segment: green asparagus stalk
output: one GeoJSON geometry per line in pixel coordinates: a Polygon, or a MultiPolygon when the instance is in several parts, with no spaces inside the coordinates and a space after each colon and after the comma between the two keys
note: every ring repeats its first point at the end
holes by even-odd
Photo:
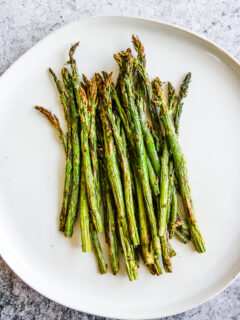
{"type": "MultiPolygon", "coordinates": [[[[101,116],[104,141],[105,158],[109,181],[111,186],[114,197],[115,202],[117,211],[117,217],[120,240],[124,253],[127,271],[130,280],[132,281],[137,279],[137,264],[135,258],[133,247],[131,244],[130,239],[125,208],[124,197],[122,185],[120,172],[118,163],[117,154],[111,127],[104,107],[101,107],[101,116]]],[[[108,83],[105,83],[105,87],[103,91],[102,104],[107,105],[111,104],[110,91],[110,87],[108,83]]]]}
{"type": "Polygon", "coordinates": [[[97,126],[98,148],[99,170],[103,207],[105,228],[105,236],[109,249],[109,256],[111,268],[114,275],[118,274],[119,266],[118,244],[117,233],[117,226],[115,218],[115,209],[113,205],[113,197],[109,182],[104,156],[104,146],[103,135],[101,127],[100,118],[99,113],[98,116],[97,126]]]}
{"type": "Polygon", "coordinates": [[[99,270],[101,274],[107,273],[107,264],[106,264],[104,256],[102,250],[101,245],[98,238],[98,235],[94,227],[93,223],[90,222],[90,229],[93,246],[94,251],[98,262],[99,270]]]}
{"type": "MultiPolygon", "coordinates": [[[[103,226],[101,217],[100,212],[99,199],[97,196],[97,190],[94,178],[90,154],[89,141],[89,137],[90,117],[88,107],[88,100],[85,92],[80,83],[79,85],[79,95],[80,99],[78,112],[79,112],[81,127],[81,144],[82,160],[82,164],[84,172],[86,179],[86,186],[88,197],[88,201],[92,218],[92,220],[97,232],[103,232],[103,226]]],[[[96,89],[96,82],[95,87],[96,89]]]]}
{"type": "Polygon", "coordinates": [[[78,202],[80,186],[80,152],[79,129],[79,125],[77,109],[75,103],[72,78],[67,69],[63,69],[62,74],[65,87],[70,101],[71,117],[71,129],[72,151],[72,186],[71,193],[68,206],[68,214],[66,219],[65,228],[65,237],[72,237],[73,227],[76,217],[78,202]]]}
{"type": "Polygon", "coordinates": [[[153,82],[154,96],[154,102],[160,107],[161,113],[161,118],[165,131],[167,139],[173,155],[175,169],[178,182],[185,211],[187,215],[187,220],[191,235],[191,237],[197,251],[201,253],[205,251],[205,247],[204,242],[202,237],[195,217],[191,194],[190,187],[188,180],[187,171],[185,160],[181,149],[179,145],[176,132],[167,106],[163,98],[163,94],[160,81],[157,77],[153,82]]]}
{"type": "Polygon", "coordinates": [[[185,234],[182,230],[178,228],[179,229],[175,229],[174,232],[175,236],[182,242],[185,244],[186,244],[190,241],[189,236],[185,234]]]}
{"type": "Polygon", "coordinates": [[[98,104],[97,97],[97,86],[95,76],[89,81],[85,75],[83,75],[83,77],[88,96],[88,107],[90,114],[89,138],[89,145],[91,160],[93,176],[94,178],[96,190],[96,195],[98,204],[98,208],[100,208],[101,200],[101,192],[100,183],[99,168],[97,146],[96,120],[96,109],[98,104]]]}
{"type": "Polygon", "coordinates": [[[169,224],[173,223],[169,221],[172,219],[172,212],[171,212],[173,197],[173,193],[176,192],[175,186],[174,183],[174,173],[173,162],[170,154],[170,157],[168,165],[168,173],[169,177],[168,178],[169,182],[168,191],[167,211],[167,220],[166,218],[167,224],[171,225],[169,224]]]}
{"type": "Polygon", "coordinates": [[[144,82],[147,96],[147,100],[151,118],[153,126],[157,133],[160,138],[161,132],[161,127],[159,122],[158,119],[159,110],[153,105],[152,100],[152,92],[151,83],[149,79],[149,77],[146,71],[146,64],[145,51],[143,46],[141,42],[137,36],[132,35],[132,41],[134,48],[138,54],[137,59],[133,59],[134,66],[137,70],[138,74],[144,82]]]}
{"type": "MultiPolygon", "coordinates": [[[[121,135],[120,129],[117,125],[115,116],[112,110],[112,106],[110,103],[107,105],[105,105],[105,110],[107,114],[109,119],[116,144],[117,150],[120,160],[120,164],[122,169],[125,200],[127,217],[128,217],[129,230],[132,242],[134,246],[138,246],[140,243],[137,227],[136,217],[135,216],[133,192],[132,187],[131,174],[131,170],[129,161],[127,153],[127,147],[121,135]]],[[[111,85],[111,74],[106,81],[111,85]]]]}
{"type": "Polygon", "coordinates": [[[63,89],[59,80],[54,72],[50,67],[49,70],[51,74],[55,83],[60,96],[60,100],[63,107],[66,123],[67,121],[67,129],[68,127],[67,134],[67,153],[65,171],[65,179],[64,184],[63,199],[63,203],[62,208],[59,219],[59,229],[60,231],[64,231],[67,214],[68,204],[70,194],[70,190],[72,171],[72,144],[71,121],[71,112],[68,104],[67,97],[63,89]]]}
{"type": "Polygon", "coordinates": [[[144,202],[144,198],[143,197],[140,183],[136,173],[135,174],[135,179],[137,196],[138,204],[138,210],[139,226],[141,242],[142,257],[145,264],[154,264],[154,257],[153,252],[151,249],[150,235],[149,235],[147,218],[145,210],[144,202]]]}
{"type": "Polygon", "coordinates": [[[159,236],[161,237],[165,235],[167,230],[167,219],[168,201],[169,179],[168,172],[169,154],[168,149],[167,140],[165,139],[163,147],[163,151],[161,159],[161,169],[160,190],[160,199],[159,203],[160,207],[159,214],[159,236]]]}
{"type": "Polygon", "coordinates": [[[89,213],[89,209],[87,195],[85,177],[83,167],[82,165],[81,170],[81,179],[80,200],[80,204],[81,204],[79,208],[80,222],[81,237],[82,243],[82,250],[83,252],[87,252],[91,251],[91,241],[90,228],[89,213]]]}
{"type": "Polygon", "coordinates": [[[176,229],[176,224],[175,224],[177,217],[178,210],[177,195],[175,186],[173,186],[172,193],[172,194],[171,209],[170,208],[171,213],[169,227],[169,235],[170,239],[172,239],[175,231],[176,229]]]}
{"type": "MultiPolygon", "coordinates": [[[[95,182],[96,186],[97,199],[99,208],[100,208],[101,196],[100,186],[99,169],[98,159],[97,152],[97,144],[96,123],[96,119],[95,121],[96,113],[96,109],[98,104],[97,97],[97,87],[95,77],[93,77],[91,81],[92,82],[88,82],[88,94],[89,100],[88,98],[89,103],[90,119],[89,143],[91,157],[92,169],[95,182]]],[[[85,76],[85,83],[87,82],[87,78],[85,76]]]]}
{"type": "Polygon", "coordinates": [[[159,196],[160,192],[159,183],[159,178],[156,174],[153,167],[151,162],[149,158],[149,157],[146,156],[147,168],[148,169],[149,181],[152,192],[155,197],[159,196]]]}
{"type": "MultiPolygon", "coordinates": [[[[178,131],[180,118],[182,111],[182,105],[183,105],[182,101],[185,96],[186,98],[188,88],[190,81],[191,77],[191,73],[188,73],[184,79],[182,85],[181,85],[177,103],[176,105],[175,101],[176,103],[176,98],[175,91],[171,83],[169,81],[168,84],[168,102],[170,114],[174,114],[174,110],[175,112],[174,119],[175,119],[174,123],[176,131],[177,129],[178,131]]],[[[171,181],[171,186],[169,186],[169,198],[172,196],[172,199],[169,199],[168,209],[168,214],[171,210],[171,214],[169,224],[169,233],[171,239],[177,226],[176,224],[177,214],[178,208],[177,210],[176,203],[177,199],[176,186],[174,185],[172,179],[171,181]]],[[[170,163],[171,171],[173,171],[173,165],[172,160],[171,158],[170,163]]],[[[169,172],[169,173],[172,178],[172,172],[169,172]]]]}
{"type": "Polygon", "coordinates": [[[107,177],[105,182],[106,188],[106,192],[104,195],[106,198],[106,206],[105,210],[106,210],[108,226],[107,225],[108,234],[109,254],[110,262],[113,274],[115,275],[118,273],[119,267],[118,247],[116,229],[115,216],[114,209],[112,203],[112,196],[110,187],[107,177]]]}
{"type": "MultiPolygon", "coordinates": [[[[126,115],[125,111],[122,106],[119,98],[117,95],[116,90],[113,84],[112,83],[111,89],[112,97],[116,104],[117,109],[122,122],[124,126],[125,132],[127,136],[127,138],[131,146],[132,150],[135,150],[135,145],[132,132],[130,128],[130,125],[126,115]]],[[[148,155],[146,155],[147,166],[149,178],[151,189],[155,197],[159,196],[160,191],[159,186],[159,180],[154,170],[148,155]]]]}
{"type": "Polygon", "coordinates": [[[184,97],[186,97],[188,90],[189,85],[191,80],[191,73],[189,72],[184,79],[182,84],[180,88],[179,94],[178,101],[176,108],[175,117],[174,121],[176,134],[177,136],[179,133],[179,123],[182,111],[183,102],[182,101],[184,97]]]}
{"type": "MultiPolygon", "coordinates": [[[[59,231],[64,231],[64,229],[67,213],[70,191],[71,178],[72,170],[71,148],[69,145],[69,138],[68,134],[66,138],[60,126],[59,121],[55,115],[51,114],[51,112],[41,107],[36,106],[35,108],[41,112],[51,123],[56,129],[58,133],[61,142],[64,148],[66,156],[65,177],[63,195],[63,202],[59,220],[60,220],[59,227],[59,231]]],[[[71,145],[71,140],[70,143],[71,145]]]]}
{"type": "MultiPolygon", "coordinates": [[[[142,133],[141,126],[138,115],[135,105],[133,89],[132,70],[133,66],[132,61],[132,56],[130,50],[120,53],[120,55],[114,55],[115,60],[118,62],[120,57],[124,62],[123,69],[124,67],[124,82],[122,88],[124,87],[125,89],[122,93],[126,103],[128,111],[130,115],[131,119],[132,134],[134,135],[134,142],[136,145],[136,152],[137,160],[138,172],[141,182],[141,184],[149,220],[154,251],[157,256],[161,253],[160,241],[157,232],[157,226],[156,219],[153,207],[152,196],[151,189],[149,183],[148,171],[147,167],[146,154],[142,133]]],[[[118,111],[120,111],[118,107],[118,111]]]]}
{"type": "Polygon", "coordinates": [[[154,169],[158,177],[160,177],[160,163],[158,155],[156,148],[154,139],[148,125],[146,117],[146,108],[144,105],[144,94],[145,96],[144,88],[142,85],[141,80],[138,79],[137,86],[136,84],[137,102],[137,106],[140,120],[141,124],[142,132],[146,148],[146,150],[150,159],[154,169]]]}

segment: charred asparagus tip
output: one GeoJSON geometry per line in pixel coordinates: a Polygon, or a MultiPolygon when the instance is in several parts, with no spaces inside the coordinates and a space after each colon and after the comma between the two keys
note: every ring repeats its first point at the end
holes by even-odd
{"type": "Polygon", "coordinates": [[[77,42],[73,45],[71,47],[69,51],[69,55],[70,59],[72,59],[77,47],[78,47],[79,43],[79,41],[77,42]]]}

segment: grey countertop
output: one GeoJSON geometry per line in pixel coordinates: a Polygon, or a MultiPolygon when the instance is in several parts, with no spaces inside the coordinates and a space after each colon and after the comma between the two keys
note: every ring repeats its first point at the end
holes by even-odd
{"type": "MultiPolygon", "coordinates": [[[[47,0],[43,1],[31,0],[14,0],[8,1],[0,0],[0,75],[19,57],[27,50],[52,31],[67,23],[85,16],[115,14],[139,16],[152,18],[184,27],[206,37],[221,46],[240,61],[240,0],[217,1],[209,0],[100,0],[63,0],[55,1],[47,0]]],[[[92,319],[97,317],[74,311],[59,305],[42,296],[27,286],[10,270],[3,260],[0,260],[0,319],[28,320],[47,319],[51,320],[92,319]]],[[[182,319],[203,320],[240,319],[240,278],[210,301],[190,311],[166,319],[170,320],[182,319]]]]}

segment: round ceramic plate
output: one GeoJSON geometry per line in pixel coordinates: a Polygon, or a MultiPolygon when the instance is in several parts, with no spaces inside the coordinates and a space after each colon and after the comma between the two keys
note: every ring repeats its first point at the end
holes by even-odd
{"type": "Polygon", "coordinates": [[[204,302],[228,285],[237,275],[240,269],[240,216],[239,201],[240,179],[240,152],[238,139],[240,135],[240,68],[238,63],[220,48],[206,40],[185,30],[169,25],[143,19],[124,17],[99,17],[85,19],[68,25],[53,33],[21,57],[0,79],[0,104],[1,108],[0,131],[0,251],[3,258],[21,279],[43,295],[61,304],[82,311],[106,317],[133,319],[155,318],[183,312],[204,302]],[[207,253],[197,254],[190,245],[184,245],[174,240],[173,245],[178,255],[172,259],[173,274],[164,274],[158,277],[152,276],[144,266],[140,267],[138,281],[130,282],[122,265],[118,276],[99,274],[93,254],[81,254],[79,222],[75,226],[73,239],[66,239],[58,230],[58,215],[61,206],[64,166],[64,153],[53,129],[33,107],[36,103],[49,108],[63,120],[57,92],[47,70],[50,65],[59,74],[61,68],[67,60],[69,46],[79,40],[80,45],[76,55],[80,72],[90,77],[94,72],[104,70],[118,72],[112,54],[130,46],[132,33],[139,36],[146,48],[147,69],[151,78],[158,76],[164,81],[171,81],[177,88],[187,72],[192,71],[192,80],[182,116],[180,132],[180,142],[187,160],[194,201],[199,225],[206,243],[207,253]]]}

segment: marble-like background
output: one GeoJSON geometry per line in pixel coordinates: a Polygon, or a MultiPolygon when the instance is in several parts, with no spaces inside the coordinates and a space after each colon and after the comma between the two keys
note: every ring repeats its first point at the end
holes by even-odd
{"type": "MultiPolygon", "coordinates": [[[[216,0],[86,0],[47,0],[43,1],[35,0],[0,0],[0,75],[20,56],[37,42],[52,31],[67,23],[86,16],[95,15],[117,14],[149,17],[181,26],[198,33],[217,43],[233,55],[236,59],[240,60],[240,0],[228,0],[224,1],[216,0]]],[[[0,260],[0,319],[23,320],[59,320],[96,319],[97,317],[77,312],[61,306],[45,298],[31,289],[18,278],[8,267],[3,260],[0,260]]],[[[240,319],[240,278],[213,299],[197,308],[182,314],[166,318],[168,320],[236,320],[240,319]]]]}

